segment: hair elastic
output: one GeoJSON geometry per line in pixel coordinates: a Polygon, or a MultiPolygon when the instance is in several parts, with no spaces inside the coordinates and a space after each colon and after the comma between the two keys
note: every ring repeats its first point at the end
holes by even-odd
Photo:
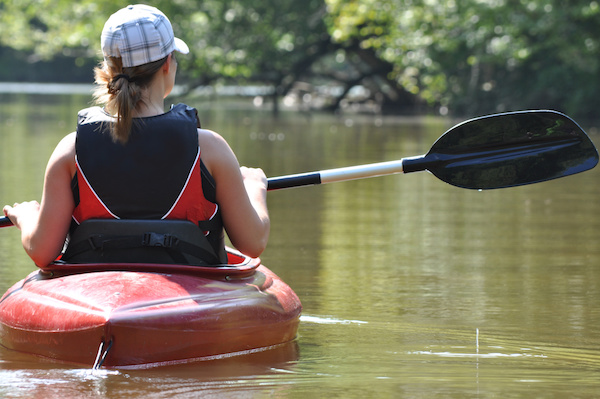
{"type": "Polygon", "coordinates": [[[112,82],[114,82],[121,78],[123,78],[127,80],[129,83],[132,80],[128,74],[118,74],[112,78],[112,82]]]}
{"type": "Polygon", "coordinates": [[[108,93],[112,95],[115,95],[121,89],[115,89],[115,85],[119,79],[123,78],[130,82],[134,80],[127,74],[118,74],[113,77],[107,84],[108,93]]]}

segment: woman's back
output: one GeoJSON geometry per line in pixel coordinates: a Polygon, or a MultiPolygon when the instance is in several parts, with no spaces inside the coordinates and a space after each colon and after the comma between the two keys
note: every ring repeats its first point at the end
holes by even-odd
{"type": "MultiPolygon", "coordinates": [[[[141,150],[143,161],[138,162],[135,150],[118,156],[120,145],[126,148],[130,139],[135,143],[139,131],[134,118],[144,118],[144,125],[152,131],[163,131],[159,124],[153,126],[153,120],[162,121],[172,116],[164,111],[164,99],[173,89],[177,67],[174,52],[186,53],[190,50],[181,40],[174,37],[171,25],[166,16],[155,8],[142,5],[125,7],[111,16],[105,25],[101,38],[104,61],[95,71],[97,87],[96,98],[114,122],[105,125],[112,140],[91,141],[81,160],[85,174],[91,176],[92,184],[82,184],[83,173],[79,173],[77,178],[80,204],[83,190],[88,188],[86,202],[77,210],[77,196],[73,196],[71,184],[76,174],[75,149],[75,135],[71,134],[59,143],[48,163],[41,204],[34,201],[5,207],[4,212],[22,232],[22,242],[26,251],[39,266],[47,265],[60,253],[73,216],[77,219],[79,210],[84,214],[92,208],[92,213],[103,207],[89,208],[93,201],[88,199],[97,195],[90,189],[96,186],[101,195],[97,197],[116,210],[107,212],[103,217],[146,215],[158,216],[172,199],[183,178],[181,171],[187,167],[191,152],[200,150],[206,173],[214,178],[214,201],[201,201],[205,196],[200,183],[192,190],[182,190],[182,194],[188,194],[185,200],[178,198],[174,206],[166,215],[177,219],[200,220],[205,218],[208,212],[221,209],[223,224],[233,246],[249,256],[258,256],[266,247],[270,225],[266,202],[267,179],[262,170],[240,167],[235,155],[225,140],[217,133],[184,124],[185,134],[177,128],[174,136],[182,134],[186,143],[178,150],[159,141],[129,147],[141,150]],[[150,197],[165,200],[156,213],[146,202],[150,197]],[[172,171],[164,170],[168,160],[184,165],[172,171]],[[148,172],[153,166],[158,166],[159,172],[148,172]],[[172,188],[163,192],[162,183],[172,188]],[[112,169],[112,159],[120,159],[112,169]],[[152,163],[153,156],[157,156],[156,165],[152,163]],[[93,155],[98,144],[98,156],[93,155]],[[199,189],[203,196],[197,195],[199,189]]],[[[192,170],[202,170],[199,157],[192,170]]],[[[86,145],[86,137],[81,144],[86,145]]]]}

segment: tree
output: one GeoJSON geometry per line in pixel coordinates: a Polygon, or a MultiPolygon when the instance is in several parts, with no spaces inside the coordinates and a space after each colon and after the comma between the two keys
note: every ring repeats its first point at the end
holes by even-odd
{"type": "Polygon", "coordinates": [[[119,1],[113,0],[105,0],[101,2],[86,0],[75,2],[67,0],[0,0],[0,44],[17,50],[31,52],[33,60],[49,60],[58,54],[74,56],[91,57],[97,55],[100,44],[100,33],[108,15],[118,8],[119,1]]]}
{"type": "MultiPolygon", "coordinates": [[[[526,108],[554,108],[575,116],[594,116],[597,107],[596,88],[600,82],[600,6],[596,0],[425,0],[208,0],[198,2],[193,0],[159,1],[152,2],[170,17],[176,34],[190,45],[192,53],[179,59],[182,78],[191,87],[225,81],[240,84],[261,84],[273,87],[274,103],[301,83],[313,91],[316,86],[335,86],[341,94],[327,95],[330,109],[337,109],[356,85],[364,86],[382,109],[397,113],[432,110],[445,114],[471,115],[526,108]]],[[[118,1],[81,0],[76,3],[64,0],[0,0],[0,45],[27,52],[31,61],[48,59],[58,54],[81,60],[99,55],[99,34],[107,17],[123,5],[118,1]]]]}
{"type": "Polygon", "coordinates": [[[595,113],[596,103],[594,92],[598,84],[598,61],[600,48],[598,40],[600,7],[596,1],[580,0],[568,2],[564,0],[464,0],[458,1],[436,0],[327,0],[330,11],[330,28],[333,38],[339,43],[359,42],[360,47],[374,51],[377,57],[395,66],[389,77],[395,80],[403,87],[439,109],[461,114],[474,114],[515,109],[538,107],[561,109],[574,115],[591,116],[595,113]]]}
{"type": "MultiPolygon", "coordinates": [[[[278,104],[278,98],[284,96],[300,82],[315,84],[333,84],[342,88],[342,97],[328,96],[333,99],[330,107],[334,109],[338,107],[343,97],[354,86],[360,84],[371,85],[374,92],[383,92],[388,99],[401,99],[406,103],[413,101],[400,86],[386,78],[394,65],[378,58],[370,49],[359,48],[357,42],[338,44],[332,40],[325,22],[329,12],[323,0],[290,1],[270,0],[207,0],[200,3],[190,0],[176,1],[158,1],[153,3],[170,17],[176,34],[187,42],[192,50],[191,54],[178,60],[189,89],[222,81],[244,84],[257,83],[272,86],[273,104],[278,104]]],[[[47,60],[59,54],[76,56],[81,60],[99,55],[99,33],[107,17],[121,6],[117,1],[98,2],[90,0],[81,0],[75,3],[59,0],[32,0],[26,1],[0,0],[0,21],[6,28],[0,34],[0,44],[31,53],[30,60],[47,60]]]]}
{"type": "Polygon", "coordinates": [[[179,10],[177,21],[182,30],[184,39],[193,47],[195,53],[189,59],[189,69],[195,80],[195,85],[211,83],[221,78],[240,83],[263,83],[274,87],[273,94],[276,98],[287,93],[295,82],[305,77],[314,63],[334,49],[323,20],[326,11],[322,0],[291,1],[283,2],[276,0],[253,1],[249,0],[225,1],[205,1],[197,8],[179,10]]]}

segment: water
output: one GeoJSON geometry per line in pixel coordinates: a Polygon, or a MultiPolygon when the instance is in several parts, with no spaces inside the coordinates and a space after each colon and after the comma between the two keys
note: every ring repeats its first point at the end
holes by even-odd
{"type": "MultiPolygon", "coordinates": [[[[261,260],[295,289],[305,306],[296,343],[279,350],[237,358],[141,371],[92,371],[0,350],[0,396],[18,398],[36,397],[187,398],[196,397],[265,398],[345,397],[420,398],[596,398],[600,387],[600,267],[599,169],[571,177],[524,187],[480,192],[454,188],[425,172],[269,192],[272,227],[271,241],[261,260]]],[[[244,165],[262,167],[271,176],[391,160],[425,153],[438,136],[453,123],[444,120],[312,115],[285,113],[275,122],[268,113],[235,104],[201,100],[192,103],[199,108],[203,126],[223,133],[244,165]]],[[[0,204],[39,198],[45,164],[56,142],[74,127],[76,110],[87,105],[88,96],[1,94],[0,99],[0,204]]],[[[13,227],[0,230],[0,288],[2,292],[35,268],[20,247],[18,233],[13,227]]]]}

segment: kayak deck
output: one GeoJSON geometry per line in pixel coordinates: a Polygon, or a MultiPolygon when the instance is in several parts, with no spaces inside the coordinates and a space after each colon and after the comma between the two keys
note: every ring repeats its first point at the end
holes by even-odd
{"type": "Polygon", "coordinates": [[[219,267],[131,264],[90,265],[52,265],[44,270],[35,271],[8,290],[0,300],[0,344],[10,349],[34,354],[66,362],[105,368],[139,368],[182,363],[269,348],[294,340],[296,336],[301,308],[299,299],[289,286],[257,260],[237,255],[229,255],[239,263],[219,267]]]}

